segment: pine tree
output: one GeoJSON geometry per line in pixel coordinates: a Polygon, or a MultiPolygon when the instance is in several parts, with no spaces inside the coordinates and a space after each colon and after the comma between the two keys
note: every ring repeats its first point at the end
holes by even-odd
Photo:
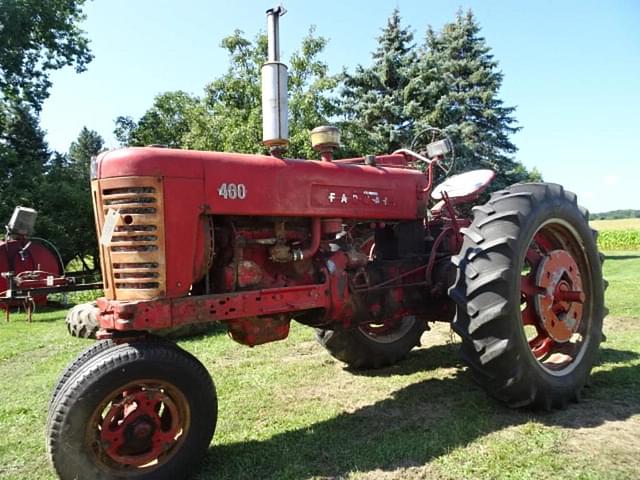
{"type": "Polygon", "coordinates": [[[69,148],[68,156],[71,164],[78,174],[79,179],[87,180],[83,183],[89,184],[89,174],[91,157],[97,155],[103,148],[104,144],[104,140],[96,131],[90,130],[85,126],[82,129],[76,141],[72,142],[69,148]]]}
{"type": "Polygon", "coordinates": [[[70,146],[68,155],[54,154],[47,166],[46,173],[40,188],[41,193],[39,207],[38,232],[54,243],[60,252],[65,263],[76,257],[83,263],[85,269],[90,269],[89,263],[96,267],[98,252],[93,213],[89,170],[91,157],[98,154],[103,149],[104,139],[96,132],[83,127],[77,139],[70,146]],[[93,257],[93,262],[86,263],[87,257],[93,257]]]}
{"type": "Polygon", "coordinates": [[[519,130],[514,115],[515,107],[505,106],[498,95],[504,77],[484,38],[480,36],[480,28],[471,11],[464,13],[459,11],[454,22],[445,25],[440,33],[428,27],[425,44],[421,51],[417,72],[406,91],[406,98],[410,99],[408,106],[409,113],[416,121],[416,132],[427,125],[444,128],[454,141],[456,149],[456,172],[464,171],[474,168],[493,168],[499,175],[493,185],[497,188],[513,183],[530,179],[539,179],[539,174],[530,174],[522,164],[513,160],[512,155],[518,150],[509,137],[519,130]]]}
{"type": "Polygon", "coordinates": [[[0,173],[0,228],[4,226],[8,221],[15,206],[34,207],[39,197],[39,188],[42,182],[45,167],[50,155],[47,144],[44,139],[44,132],[38,127],[38,120],[29,106],[23,103],[0,102],[0,173]]]}
{"type": "Polygon", "coordinates": [[[413,121],[406,108],[405,91],[413,74],[416,58],[412,32],[407,28],[403,27],[398,9],[394,9],[378,39],[379,46],[372,55],[373,63],[370,67],[357,66],[353,74],[344,73],[342,95],[345,118],[346,122],[342,125],[349,148],[355,151],[361,150],[358,154],[388,152],[395,150],[407,143],[413,121]]]}

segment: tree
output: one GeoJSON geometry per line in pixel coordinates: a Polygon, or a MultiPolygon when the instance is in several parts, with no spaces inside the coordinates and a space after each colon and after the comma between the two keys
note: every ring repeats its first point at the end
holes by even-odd
{"type": "Polygon", "coordinates": [[[78,25],[85,17],[81,11],[86,0],[60,0],[52,1],[30,0],[0,0],[0,93],[2,97],[26,102],[38,112],[50,89],[49,72],[67,66],[75,66],[77,72],[83,71],[92,58],[86,37],[78,25]]]}
{"type": "MultiPolygon", "coordinates": [[[[182,92],[168,92],[156,97],[153,105],[137,122],[129,117],[117,117],[115,134],[123,145],[142,145],[156,143],[183,148],[251,153],[265,153],[266,149],[262,144],[262,124],[260,71],[267,58],[267,43],[265,35],[258,35],[253,42],[237,29],[233,34],[223,39],[221,46],[229,53],[229,67],[224,74],[207,85],[203,98],[192,97],[182,92]]],[[[289,126],[291,143],[287,155],[295,157],[309,157],[316,155],[310,147],[309,134],[311,129],[326,122],[335,112],[336,100],[330,95],[338,80],[328,75],[328,66],[318,59],[327,42],[324,38],[315,36],[312,28],[298,50],[291,56],[289,76],[290,108],[289,126]]]]}
{"type": "Polygon", "coordinates": [[[8,221],[15,206],[19,205],[29,207],[34,207],[38,201],[40,194],[39,188],[43,179],[45,165],[51,155],[44,139],[44,132],[38,127],[38,120],[29,107],[20,103],[0,102],[0,225],[4,226],[8,221]]]}
{"type": "Polygon", "coordinates": [[[38,230],[58,247],[65,263],[76,257],[81,261],[85,269],[90,269],[85,257],[91,257],[95,268],[98,252],[91,199],[89,167],[91,157],[98,154],[103,148],[104,142],[101,136],[96,132],[83,127],[76,141],[71,144],[68,155],[55,154],[48,165],[40,190],[38,230]]]}
{"type": "Polygon", "coordinates": [[[415,119],[409,114],[405,100],[405,92],[415,69],[416,55],[411,31],[401,25],[399,10],[395,8],[377,40],[379,45],[372,56],[373,64],[369,67],[357,66],[353,74],[344,73],[342,90],[343,112],[346,121],[342,126],[355,154],[389,152],[401,147],[409,140],[410,131],[415,119]]]}
{"type": "Polygon", "coordinates": [[[480,28],[471,11],[464,13],[459,11],[454,22],[446,24],[440,33],[428,28],[424,47],[421,52],[417,70],[405,93],[408,103],[408,109],[416,124],[416,132],[428,125],[444,128],[453,139],[456,149],[456,172],[476,168],[493,168],[499,175],[493,185],[496,189],[525,180],[541,180],[538,172],[529,173],[522,164],[514,160],[512,155],[518,150],[509,137],[519,130],[514,116],[515,108],[506,106],[499,97],[503,76],[484,38],[479,35],[480,28]]]}
{"type": "Polygon", "coordinates": [[[198,99],[182,91],[165,92],[155,97],[152,107],[136,122],[129,117],[117,117],[116,122],[116,128],[114,132],[119,141],[123,144],[134,146],[141,146],[153,144],[159,144],[174,148],[180,147],[184,142],[184,137],[190,129],[190,111],[198,105],[198,99]]]}
{"type": "MultiPolygon", "coordinates": [[[[43,101],[47,98],[50,86],[49,75],[51,71],[73,65],[78,72],[83,71],[92,58],[86,37],[78,25],[84,18],[82,10],[85,0],[58,0],[46,2],[35,0],[0,0],[0,173],[0,222],[7,222],[15,205],[34,207],[39,213],[35,234],[56,243],[68,259],[75,254],[74,245],[78,238],[74,222],[80,217],[83,207],[91,200],[86,188],[83,200],[78,196],[82,183],[78,178],[79,166],[74,170],[62,154],[51,154],[44,139],[44,133],[39,127],[38,115],[43,101]]],[[[93,237],[94,228],[92,222],[90,230],[93,237]]]]}
{"type": "Polygon", "coordinates": [[[88,186],[90,179],[90,166],[91,158],[99,153],[104,148],[104,139],[95,131],[87,129],[85,125],[80,132],[78,138],[70,145],[68,155],[71,164],[79,175],[77,176],[85,181],[82,182],[88,186]]]}

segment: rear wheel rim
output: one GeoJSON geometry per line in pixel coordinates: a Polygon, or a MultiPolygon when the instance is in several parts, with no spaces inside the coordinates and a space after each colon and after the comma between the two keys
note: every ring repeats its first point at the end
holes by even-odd
{"type": "Polygon", "coordinates": [[[188,433],[190,422],[190,411],[188,402],[182,392],[171,383],[159,380],[142,380],[129,383],[113,391],[103,399],[95,409],[87,426],[86,443],[95,458],[96,462],[102,469],[119,474],[126,472],[133,473],[155,469],[167,463],[181,447],[188,433]]]}
{"type": "Polygon", "coordinates": [[[417,319],[413,316],[405,316],[398,321],[393,321],[389,320],[384,322],[363,324],[358,327],[358,330],[368,337],[372,341],[385,344],[392,343],[404,337],[414,326],[417,319]]]}
{"type": "Polygon", "coordinates": [[[591,334],[591,322],[592,280],[590,276],[589,261],[583,248],[579,233],[568,223],[560,219],[552,219],[541,225],[535,233],[525,253],[521,278],[521,323],[532,356],[543,369],[552,375],[561,376],[570,373],[580,362],[591,334]]]}

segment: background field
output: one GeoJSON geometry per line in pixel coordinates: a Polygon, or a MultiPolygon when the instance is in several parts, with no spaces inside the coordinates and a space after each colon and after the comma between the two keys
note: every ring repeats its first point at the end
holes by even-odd
{"type": "Polygon", "coordinates": [[[640,218],[627,218],[625,219],[597,220],[590,221],[591,226],[596,229],[600,231],[621,230],[640,230],[640,218]]]}
{"type": "MultiPolygon", "coordinates": [[[[411,479],[526,478],[637,479],[640,471],[640,308],[636,300],[640,293],[640,252],[618,252],[606,255],[605,272],[610,282],[606,300],[612,312],[604,323],[608,341],[602,345],[601,361],[593,370],[593,383],[582,402],[562,411],[544,414],[510,410],[489,399],[472,381],[457,358],[457,341],[443,324],[424,334],[422,347],[413,351],[407,360],[396,366],[367,374],[350,373],[314,342],[312,330],[295,325],[289,340],[250,349],[236,344],[221,333],[181,342],[183,347],[199,356],[217,383],[220,405],[218,430],[197,479],[286,478],[411,479]]],[[[63,366],[90,342],[69,337],[63,324],[64,310],[38,313],[33,324],[27,324],[22,315],[13,315],[11,323],[0,326],[0,479],[47,479],[55,477],[46,460],[43,431],[49,395],[63,366]]]]}
{"type": "Polygon", "coordinates": [[[598,245],[600,249],[605,251],[618,250],[640,250],[640,218],[631,218],[627,219],[599,220],[591,220],[590,225],[599,232],[598,239],[598,245]]]}

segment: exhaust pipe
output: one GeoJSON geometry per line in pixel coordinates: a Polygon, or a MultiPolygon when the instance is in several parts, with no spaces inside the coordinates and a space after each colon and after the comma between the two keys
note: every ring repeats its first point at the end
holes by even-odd
{"type": "Polygon", "coordinates": [[[281,6],[267,10],[268,60],[261,69],[262,81],[263,143],[273,152],[286,149],[289,143],[288,134],[288,93],[287,84],[288,77],[286,64],[280,62],[279,27],[279,20],[287,11],[281,6]]]}

